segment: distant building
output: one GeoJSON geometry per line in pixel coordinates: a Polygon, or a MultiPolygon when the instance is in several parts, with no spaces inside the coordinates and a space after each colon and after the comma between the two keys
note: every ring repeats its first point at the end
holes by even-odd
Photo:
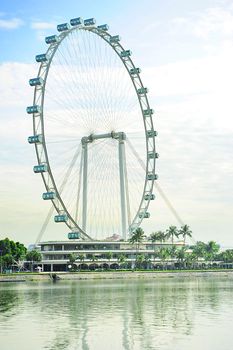
{"type": "MultiPolygon", "coordinates": [[[[136,256],[141,255],[145,256],[145,261],[149,261],[152,266],[161,263],[160,260],[155,258],[154,252],[161,247],[172,247],[171,243],[160,243],[144,242],[140,244],[138,248],[126,241],[118,241],[120,240],[110,241],[107,240],[103,241],[51,241],[38,243],[41,249],[42,259],[40,265],[43,271],[69,271],[69,255],[73,253],[77,256],[75,263],[76,268],[84,270],[87,269],[108,268],[118,268],[123,265],[122,260],[123,255],[124,265],[126,267],[134,267],[136,262],[136,256]]],[[[178,247],[181,247],[185,244],[182,242],[178,242],[174,244],[178,247]]]]}

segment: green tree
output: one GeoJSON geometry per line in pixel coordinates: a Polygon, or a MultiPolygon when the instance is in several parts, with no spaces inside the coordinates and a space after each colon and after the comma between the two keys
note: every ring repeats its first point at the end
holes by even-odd
{"type": "Polygon", "coordinates": [[[94,254],[90,254],[89,259],[94,263],[97,259],[95,255],[94,254]]]}
{"type": "Polygon", "coordinates": [[[222,260],[225,263],[232,263],[233,261],[233,250],[231,249],[227,249],[229,250],[226,250],[218,254],[217,258],[218,260],[222,260]]]}
{"type": "Polygon", "coordinates": [[[162,241],[164,238],[164,232],[162,231],[158,231],[156,232],[152,232],[149,238],[153,244],[154,254],[154,261],[156,257],[156,242],[162,242],[162,241]]]}
{"type": "Polygon", "coordinates": [[[187,248],[184,247],[180,248],[177,252],[177,260],[179,264],[180,267],[184,268],[186,256],[186,249],[187,248]]]}
{"type": "Polygon", "coordinates": [[[173,266],[174,268],[174,264],[176,260],[175,259],[177,258],[177,254],[178,250],[176,246],[177,245],[173,245],[169,248],[167,248],[169,251],[169,255],[171,258],[172,260],[173,258],[173,266]]]}
{"type": "Polygon", "coordinates": [[[111,259],[112,259],[113,255],[113,253],[109,251],[107,253],[106,251],[105,257],[106,255],[106,259],[108,259],[109,264],[111,259]]]}
{"type": "Polygon", "coordinates": [[[136,263],[136,267],[140,269],[142,268],[142,265],[145,260],[145,255],[143,254],[139,254],[138,256],[137,254],[136,263]]]}
{"type": "Polygon", "coordinates": [[[168,241],[171,237],[172,244],[173,246],[174,242],[174,236],[177,237],[179,235],[178,230],[176,226],[171,226],[167,229],[169,230],[166,230],[166,234],[165,236],[168,241]]]}
{"type": "Polygon", "coordinates": [[[69,263],[69,264],[73,265],[75,263],[76,259],[76,254],[72,253],[68,255],[69,263]]]}
{"type": "Polygon", "coordinates": [[[145,237],[144,231],[140,227],[136,229],[132,234],[129,240],[129,241],[133,246],[135,243],[136,247],[136,261],[137,259],[138,252],[139,250],[140,244],[143,240],[145,237]]]}
{"type": "Polygon", "coordinates": [[[14,263],[18,264],[20,260],[23,260],[27,251],[25,246],[21,243],[12,241],[7,238],[0,240],[0,256],[1,270],[2,272],[2,268],[9,268],[14,263]]]}
{"type": "Polygon", "coordinates": [[[123,267],[125,263],[126,259],[126,255],[124,254],[120,254],[117,259],[118,259],[118,260],[120,267],[123,267]]]}
{"type": "MultiPolygon", "coordinates": [[[[85,258],[85,255],[83,253],[79,253],[81,254],[78,254],[77,259],[80,260],[80,264],[81,265],[85,258]]],[[[80,270],[81,270],[81,266],[80,266],[80,270]]]]}
{"type": "MultiPolygon", "coordinates": [[[[133,246],[135,243],[136,249],[135,266],[136,266],[137,257],[140,245],[140,244],[143,240],[145,237],[144,231],[139,227],[132,233],[130,238],[129,241],[133,246]]],[[[133,266],[133,259],[131,262],[132,268],[133,266]]]]}
{"type": "Polygon", "coordinates": [[[205,246],[205,259],[211,261],[211,265],[215,257],[218,253],[220,249],[219,243],[218,245],[215,241],[209,241],[205,246]]]}
{"type": "Polygon", "coordinates": [[[31,271],[33,271],[33,263],[35,263],[36,261],[36,263],[40,262],[42,258],[41,253],[34,249],[35,250],[28,251],[26,255],[26,260],[30,262],[31,267],[31,271]]]}
{"type": "Polygon", "coordinates": [[[189,226],[185,224],[186,225],[181,226],[180,230],[179,231],[179,235],[183,236],[184,243],[185,245],[186,238],[189,237],[191,238],[192,236],[192,232],[189,227],[189,226]]]}
{"type": "Polygon", "coordinates": [[[190,268],[194,268],[194,264],[197,260],[196,256],[193,252],[191,253],[185,252],[185,259],[184,259],[186,267],[190,268]]]}
{"type": "Polygon", "coordinates": [[[158,252],[158,256],[162,263],[163,268],[163,270],[166,264],[166,262],[170,255],[169,250],[170,249],[166,248],[162,247],[163,248],[160,248],[158,252]]]}
{"type": "Polygon", "coordinates": [[[145,266],[143,266],[147,269],[150,269],[151,267],[151,260],[149,256],[150,255],[145,255],[144,262],[143,262],[145,266]]]}
{"type": "Polygon", "coordinates": [[[195,245],[190,247],[195,255],[197,259],[200,258],[204,258],[206,249],[206,244],[204,242],[198,241],[195,245]]]}

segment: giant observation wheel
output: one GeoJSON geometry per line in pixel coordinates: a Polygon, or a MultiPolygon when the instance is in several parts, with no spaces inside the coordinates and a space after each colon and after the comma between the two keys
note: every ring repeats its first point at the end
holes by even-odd
{"type": "Polygon", "coordinates": [[[140,69],[133,64],[130,50],[125,50],[121,44],[119,35],[109,34],[107,25],[96,25],[93,18],[85,20],[74,18],[69,22],[57,25],[58,35],[46,36],[45,41],[48,46],[46,53],[37,55],[36,60],[40,65],[37,77],[30,79],[29,84],[34,87],[33,105],[27,107],[27,113],[33,116],[33,135],[28,137],[28,142],[35,145],[38,164],[33,167],[34,173],[41,173],[46,190],[42,196],[43,200],[51,200],[57,212],[53,219],[57,223],[66,223],[70,230],[68,237],[72,239],[99,239],[119,233],[124,239],[141,224],[142,220],[149,217],[148,207],[150,200],[154,200],[153,185],[157,177],[155,173],[155,162],[158,155],[155,149],[155,132],[152,117],[153,111],[150,107],[147,96],[148,90],[143,84],[140,75],[140,69]]]}

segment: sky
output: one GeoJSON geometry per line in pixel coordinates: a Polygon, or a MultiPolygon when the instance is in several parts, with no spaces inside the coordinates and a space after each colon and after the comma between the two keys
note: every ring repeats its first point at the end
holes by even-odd
{"type": "MultiPolygon", "coordinates": [[[[233,166],[233,118],[232,84],[233,78],[233,1],[215,0],[195,0],[93,1],[52,1],[16,0],[14,1],[1,1],[0,12],[0,40],[1,44],[0,65],[0,118],[1,122],[0,135],[1,140],[0,159],[0,238],[8,237],[26,244],[34,243],[50,207],[49,203],[41,201],[41,194],[44,190],[41,178],[33,173],[32,167],[37,162],[33,147],[27,143],[27,137],[32,134],[32,121],[25,111],[26,106],[31,104],[33,96],[32,90],[28,85],[28,80],[36,75],[37,69],[34,58],[36,54],[44,52],[46,48],[43,37],[56,33],[56,24],[65,22],[74,17],[96,18],[97,24],[108,23],[110,34],[120,34],[124,47],[132,50],[134,63],[142,69],[141,76],[145,86],[149,88],[149,101],[155,111],[154,118],[155,127],[159,134],[156,143],[157,150],[160,156],[156,171],[159,175],[159,184],[182,219],[192,229],[194,239],[204,241],[215,240],[225,247],[233,247],[233,198],[232,194],[233,166]]],[[[153,231],[164,230],[169,226],[179,224],[162,199],[157,193],[156,200],[150,204],[150,218],[144,221],[142,226],[147,234],[153,231]]],[[[63,225],[58,227],[51,221],[43,238],[53,240],[66,238],[67,228],[63,225]]]]}

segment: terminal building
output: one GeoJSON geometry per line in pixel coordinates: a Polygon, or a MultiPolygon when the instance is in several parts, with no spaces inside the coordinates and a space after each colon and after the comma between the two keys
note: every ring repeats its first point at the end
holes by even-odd
{"type": "MultiPolygon", "coordinates": [[[[126,268],[134,268],[134,267],[139,256],[142,257],[141,263],[146,267],[149,263],[150,268],[155,268],[161,265],[161,260],[155,257],[156,256],[155,251],[162,247],[171,247],[172,243],[153,243],[150,241],[141,243],[138,245],[125,241],[80,241],[53,241],[41,242],[39,243],[42,260],[39,265],[42,267],[42,271],[69,271],[71,267],[70,257],[71,253],[76,259],[72,266],[79,270],[111,269],[126,268]]],[[[182,241],[174,243],[177,248],[184,246],[184,242],[182,241]]]]}

